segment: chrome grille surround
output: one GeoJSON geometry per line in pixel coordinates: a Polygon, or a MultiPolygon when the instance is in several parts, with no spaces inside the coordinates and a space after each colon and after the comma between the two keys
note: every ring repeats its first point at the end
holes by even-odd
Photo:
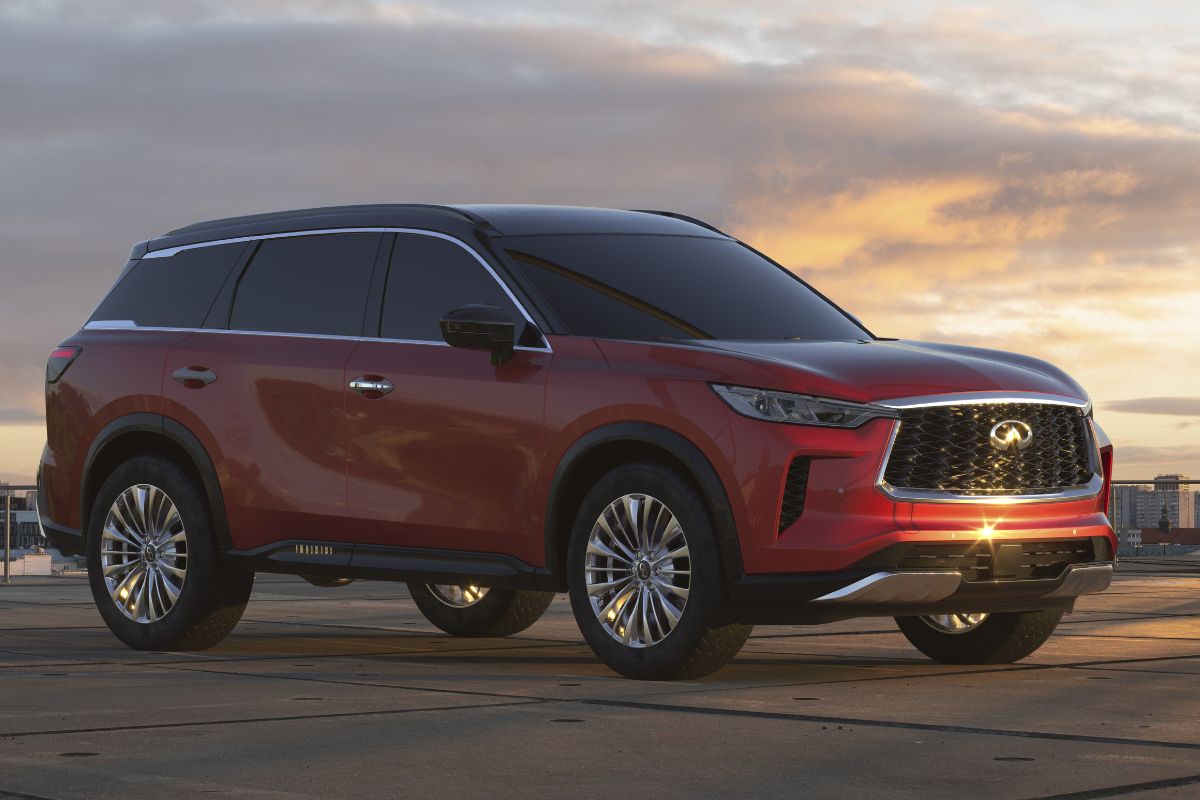
{"type": "Polygon", "coordinates": [[[1055,395],[987,392],[901,399],[879,403],[900,412],[900,418],[894,425],[875,485],[892,499],[915,502],[950,502],[998,505],[1075,500],[1098,496],[1103,486],[1096,440],[1089,418],[1090,401],[1055,395]],[[1020,419],[1022,414],[1041,419],[1043,438],[1021,453],[1001,453],[990,446],[989,430],[998,420],[1020,419]]]}

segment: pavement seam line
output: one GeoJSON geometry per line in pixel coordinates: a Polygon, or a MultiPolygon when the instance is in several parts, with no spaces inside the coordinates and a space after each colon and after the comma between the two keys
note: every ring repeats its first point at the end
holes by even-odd
{"type": "Polygon", "coordinates": [[[391,709],[351,712],[339,712],[323,714],[293,715],[222,720],[208,720],[184,722],[55,730],[23,731],[0,733],[0,739],[7,739],[86,734],[199,727],[208,727],[262,723],[352,718],[397,715],[413,713],[470,710],[541,704],[548,701],[537,699],[509,702],[472,704],[455,706],[440,706],[424,708],[391,709]]]}
{"type": "Polygon", "coordinates": [[[926,723],[810,715],[738,709],[727,709],[702,706],[690,706],[597,699],[582,699],[573,702],[597,706],[656,711],[669,711],[694,714],[791,721],[897,729],[920,730],[934,732],[1013,737],[1017,738],[1147,747],[1200,751],[1200,743],[1133,739],[1061,733],[996,729],[926,723]]]}
{"type": "Polygon", "coordinates": [[[1035,797],[1027,800],[1096,800],[1133,794],[1160,789],[1176,788],[1200,783],[1200,774],[1170,779],[1163,779],[1135,784],[1117,786],[1035,797]]]}

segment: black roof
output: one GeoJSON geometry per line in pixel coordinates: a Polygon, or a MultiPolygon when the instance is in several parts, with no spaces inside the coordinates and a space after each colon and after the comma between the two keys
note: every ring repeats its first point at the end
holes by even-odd
{"type": "Polygon", "coordinates": [[[144,244],[147,250],[156,250],[214,240],[296,231],[356,227],[407,227],[437,231],[462,237],[478,231],[493,235],[578,234],[603,234],[620,233],[705,236],[725,235],[705,223],[669,212],[540,205],[466,205],[376,204],[302,209],[244,216],[200,222],[173,230],[144,244]]]}

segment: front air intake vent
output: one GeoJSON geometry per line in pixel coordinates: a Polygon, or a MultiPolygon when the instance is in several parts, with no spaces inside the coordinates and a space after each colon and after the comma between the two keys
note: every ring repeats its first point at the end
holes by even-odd
{"type": "Polygon", "coordinates": [[[778,531],[782,532],[797,521],[803,512],[811,459],[807,457],[799,457],[794,459],[789,467],[785,483],[780,512],[778,531]]]}

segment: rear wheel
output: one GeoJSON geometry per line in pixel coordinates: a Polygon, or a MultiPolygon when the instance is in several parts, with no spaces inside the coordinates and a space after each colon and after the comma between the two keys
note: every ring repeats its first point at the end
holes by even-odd
{"type": "Polygon", "coordinates": [[[104,621],[119,639],[136,650],[203,650],[223,640],[239,621],[253,587],[253,573],[228,567],[220,561],[207,505],[195,481],[175,463],[156,457],[137,457],[122,465],[104,482],[93,505],[87,539],[89,580],[96,605],[104,621]]]}
{"type": "Polygon", "coordinates": [[[409,583],[408,587],[416,605],[428,621],[446,633],[467,637],[501,637],[516,634],[528,628],[542,616],[556,595],[552,592],[490,588],[467,584],[462,585],[409,583]]]}
{"type": "Polygon", "coordinates": [[[1037,650],[1052,634],[1062,616],[1062,611],[1036,611],[1020,613],[960,613],[911,617],[897,617],[896,621],[903,634],[918,650],[933,660],[951,664],[992,664],[1017,662],[1037,650]]]}
{"type": "Polygon", "coordinates": [[[568,551],[568,581],[573,610],[584,637],[597,656],[618,673],[633,678],[649,680],[697,678],[714,672],[740,652],[753,627],[727,622],[715,529],[702,499],[685,479],[669,468],[655,464],[641,463],[618,467],[598,482],[585,498],[575,519],[568,551]]]}

